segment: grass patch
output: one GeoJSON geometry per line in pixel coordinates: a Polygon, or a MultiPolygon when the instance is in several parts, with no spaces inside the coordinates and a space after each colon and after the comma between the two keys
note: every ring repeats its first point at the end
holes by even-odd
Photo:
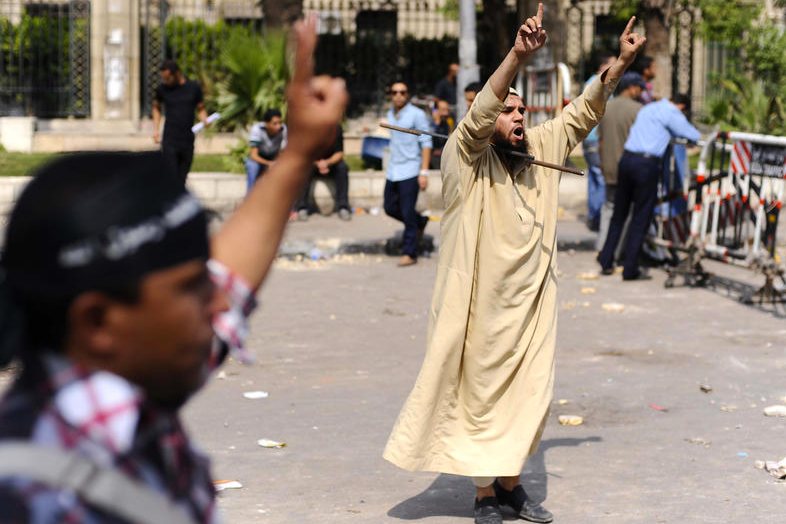
{"type": "Polygon", "coordinates": [[[52,153],[34,153],[2,152],[0,155],[0,176],[21,176],[28,175],[42,164],[56,155],[52,153]]]}

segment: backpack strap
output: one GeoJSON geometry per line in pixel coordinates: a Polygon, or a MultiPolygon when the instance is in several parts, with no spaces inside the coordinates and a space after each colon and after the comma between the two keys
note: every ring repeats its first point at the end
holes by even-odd
{"type": "Polygon", "coordinates": [[[72,491],[93,507],[132,522],[142,522],[146,524],[195,524],[194,520],[164,495],[119,471],[101,466],[78,452],[37,445],[24,441],[8,441],[0,445],[0,477],[17,477],[28,478],[51,487],[72,491]]]}

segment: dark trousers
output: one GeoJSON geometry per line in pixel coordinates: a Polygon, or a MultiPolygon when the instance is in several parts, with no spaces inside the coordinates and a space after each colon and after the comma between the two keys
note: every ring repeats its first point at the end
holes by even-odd
{"type": "Polygon", "coordinates": [[[314,180],[319,178],[328,177],[335,179],[336,197],[336,210],[343,208],[349,209],[348,192],[348,178],[349,170],[348,166],[345,162],[341,161],[330,167],[329,173],[325,175],[321,175],[316,167],[313,168],[311,173],[301,195],[296,204],[296,210],[309,209],[309,202],[314,180]]]}
{"type": "Polygon", "coordinates": [[[419,191],[418,176],[396,182],[387,179],[384,192],[384,207],[386,214],[404,223],[405,228],[402,243],[402,250],[404,254],[416,259],[417,253],[418,232],[426,227],[428,218],[418,213],[415,208],[419,191]]]}
{"type": "Polygon", "coordinates": [[[638,256],[651,220],[657,197],[657,186],[662,167],[662,160],[653,158],[648,158],[624,153],[620,161],[618,171],[618,182],[614,204],[614,209],[607,237],[598,259],[603,269],[612,269],[614,253],[621,236],[625,221],[633,204],[632,217],[628,232],[624,261],[623,278],[635,278],[638,274],[638,256]]]}
{"type": "Polygon", "coordinates": [[[164,142],[162,145],[162,153],[166,164],[171,173],[175,176],[178,181],[184,185],[192,164],[194,150],[193,145],[172,144],[164,142]]]}

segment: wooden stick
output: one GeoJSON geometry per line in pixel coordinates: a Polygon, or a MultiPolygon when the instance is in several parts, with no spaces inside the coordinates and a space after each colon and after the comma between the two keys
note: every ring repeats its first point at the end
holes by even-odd
{"type": "MultiPolygon", "coordinates": [[[[499,148],[507,153],[521,157],[528,163],[581,176],[584,176],[584,171],[577,169],[548,162],[537,160],[531,155],[514,150],[499,148]]],[[[379,126],[392,130],[417,135],[423,134],[442,139],[448,139],[447,135],[396,126],[382,122],[379,126]]]]}

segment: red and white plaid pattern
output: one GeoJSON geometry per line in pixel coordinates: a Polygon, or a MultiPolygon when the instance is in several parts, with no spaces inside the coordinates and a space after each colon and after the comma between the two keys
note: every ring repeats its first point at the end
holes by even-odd
{"type": "Polygon", "coordinates": [[[220,363],[224,356],[222,345],[229,349],[233,356],[244,363],[253,363],[253,357],[244,345],[248,332],[247,318],[257,305],[255,297],[250,287],[242,278],[235,274],[228,268],[216,260],[209,260],[207,265],[215,285],[227,294],[230,306],[228,310],[216,316],[213,320],[213,327],[217,337],[216,344],[214,343],[213,359],[214,365],[220,363]]]}

